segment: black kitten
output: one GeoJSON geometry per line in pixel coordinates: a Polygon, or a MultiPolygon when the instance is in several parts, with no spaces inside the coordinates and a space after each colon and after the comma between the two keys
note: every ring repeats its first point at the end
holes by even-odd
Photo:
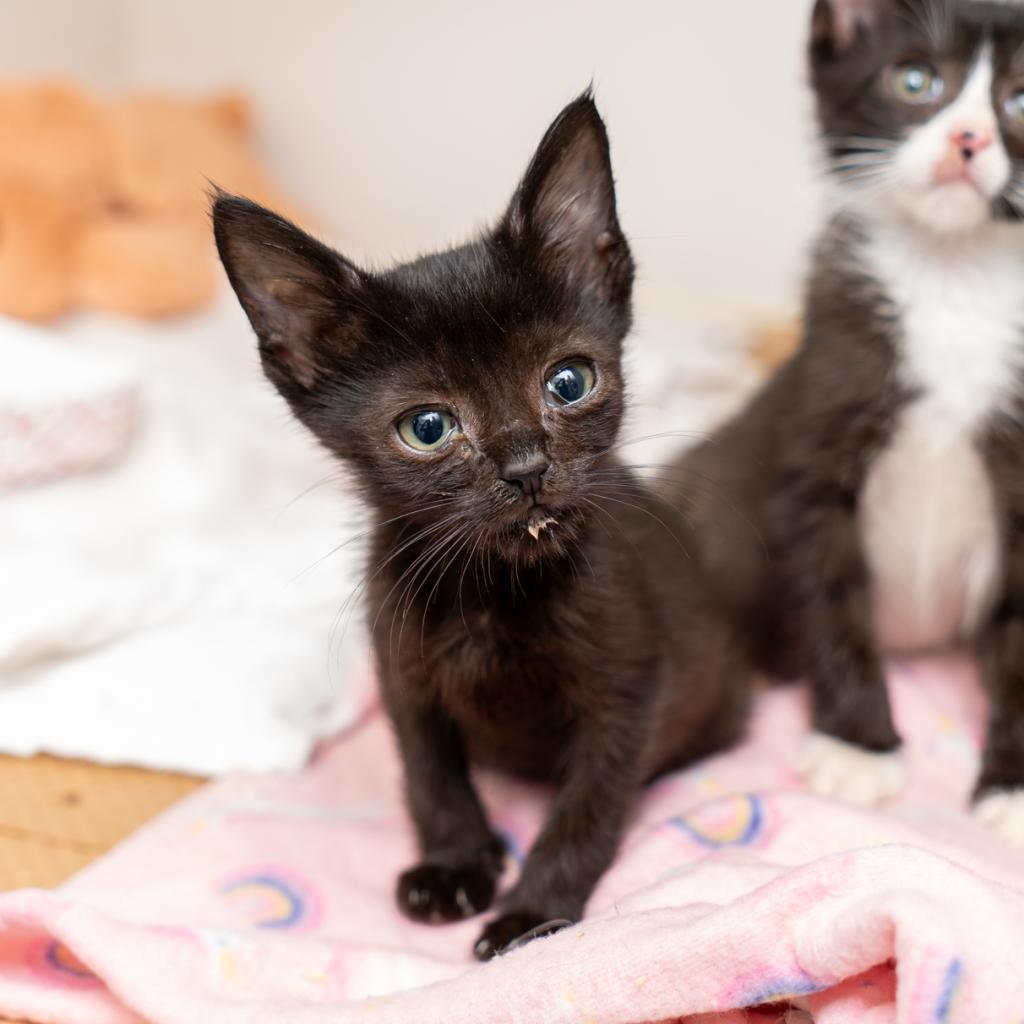
{"type": "Polygon", "coordinates": [[[802,764],[810,782],[823,791],[870,802],[898,791],[902,776],[879,650],[926,650],[962,642],[978,646],[993,699],[988,745],[977,790],[982,814],[1009,833],[1024,837],[1024,336],[1024,231],[1017,217],[1024,204],[1024,10],[1016,6],[948,0],[818,0],[813,17],[810,67],[837,206],[817,249],[807,289],[804,346],[744,413],[687,461],[688,468],[714,478],[722,489],[701,499],[695,510],[710,578],[768,669],[812,677],[816,738],[802,764]]]}
{"type": "Polygon", "coordinates": [[[534,928],[579,920],[593,887],[613,858],[637,791],[647,779],[733,741],[742,726],[745,679],[722,622],[710,613],[695,585],[684,521],[675,509],[656,500],[615,458],[613,451],[623,412],[622,345],[630,326],[633,262],[618,223],[606,131],[589,94],[569,105],[549,129],[500,224],[478,241],[379,273],[366,273],[277,216],[243,199],[219,196],[213,209],[217,242],[228,276],[259,338],[265,372],[320,441],[353,469],[375,517],[369,576],[369,612],[384,699],[397,733],[423,862],[400,877],[397,896],[402,910],[417,921],[440,922],[471,916],[490,907],[503,866],[504,847],[489,825],[468,775],[469,764],[484,764],[559,784],[550,814],[517,882],[475,947],[486,959],[534,928]]]}

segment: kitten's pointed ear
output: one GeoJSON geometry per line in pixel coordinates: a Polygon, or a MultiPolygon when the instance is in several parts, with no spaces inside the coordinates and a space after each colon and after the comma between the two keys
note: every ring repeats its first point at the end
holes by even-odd
{"type": "Polygon", "coordinates": [[[219,194],[215,197],[212,213],[217,248],[231,284],[258,337],[261,357],[268,376],[288,398],[296,398],[296,388],[309,391],[332,361],[353,340],[351,300],[364,284],[359,271],[341,256],[283,218],[247,199],[219,194]]]}
{"type": "Polygon", "coordinates": [[[617,219],[615,193],[608,139],[605,127],[589,91],[567,106],[548,129],[510,205],[505,223],[514,240],[536,256],[545,270],[586,294],[621,302],[628,301],[633,277],[633,265],[628,246],[617,219]]]}
{"type": "Polygon", "coordinates": [[[872,29],[877,23],[886,0],[817,0],[812,17],[812,45],[819,48],[829,48],[835,54],[845,53],[856,40],[859,32],[872,29]]]}

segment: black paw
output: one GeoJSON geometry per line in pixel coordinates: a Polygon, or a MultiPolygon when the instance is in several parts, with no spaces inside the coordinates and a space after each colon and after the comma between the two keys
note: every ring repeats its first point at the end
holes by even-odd
{"type": "Polygon", "coordinates": [[[493,901],[497,879],[495,873],[482,866],[448,867],[439,865],[423,864],[406,871],[399,877],[396,896],[400,910],[411,919],[422,922],[435,923],[456,921],[473,916],[487,909],[493,901]]]}
{"type": "Polygon", "coordinates": [[[487,925],[474,947],[474,955],[481,960],[489,960],[502,953],[510,951],[534,939],[547,936],[565,927],[570,926],[573,922],[565,918],[550,919],[528,912],[511,912],[499,916],[487,925]]]}

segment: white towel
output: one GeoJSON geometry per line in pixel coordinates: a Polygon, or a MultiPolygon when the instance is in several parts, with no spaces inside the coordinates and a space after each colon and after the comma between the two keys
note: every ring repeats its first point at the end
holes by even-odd
{"type": "Polygon", "coordinates": [[[134,435],[139,387],[128,363],[111,354],[83,353],[74,344],[47,331],[0,316],[0,492],[109,465],[123,455],[134,435]]]}
{"type": "Polygon", "coordinates": [[[95,317],[73,321],[66,330],[83,361],[126,366],[143,383],[140,433],[126,458],[106,471],[13,492],[0,499],[0,750],[23,755],[40,751],[200,773],[299,768],[317,743],[359,712],[345,685],[350,659],[366,657],[358,610],[336,623],[336,616],[363,572],[358,542],[333,551],[360,530],[360,511],[345,494],[336,469],[293,421],[258,369],[252,334],[233,300],[226,296],[214,313],[153,326],[95,317]]]}

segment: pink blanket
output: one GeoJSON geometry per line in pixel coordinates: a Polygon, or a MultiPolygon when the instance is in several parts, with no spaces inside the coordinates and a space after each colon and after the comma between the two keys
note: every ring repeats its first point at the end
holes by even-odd
{"type": "MultiPolygon", "coordinates": [[[[30,891],[0,896],[0,1014],[62,1024],[207,1024],[392,1022],[396,1024],[621,1024],[806,1020],[797,1007],[823,1024],[979,1024],[1024,1022],[1024,858],[976,824],[962,809],[978,759],[982,705],[973,671],[964,661],[895,664],[891,675],[896,714],[909,741],[913,785],[898,806],[877,812],[842,806],[802,793],[789,767],[807,725],[803,693],[777,689],[761,696],[748,741],[738,750],[661,781],[647,792],[620,856],[595,893],[586,922],[480,967],[468,955],[481,921],[434,928],[409,923],[393,909],[393,879],[414,858],[410,831],[399,801],[397,763],[386,724],[369,702],[362,725],[323,751],[314,767],[299,777],[236,778],[210,786],[157,821],[56,893],[30,891]]],[[[545,791],[497,778],[484,778],[481,790],[516,859],[532,840],[545,802],[545,791]]]]}

